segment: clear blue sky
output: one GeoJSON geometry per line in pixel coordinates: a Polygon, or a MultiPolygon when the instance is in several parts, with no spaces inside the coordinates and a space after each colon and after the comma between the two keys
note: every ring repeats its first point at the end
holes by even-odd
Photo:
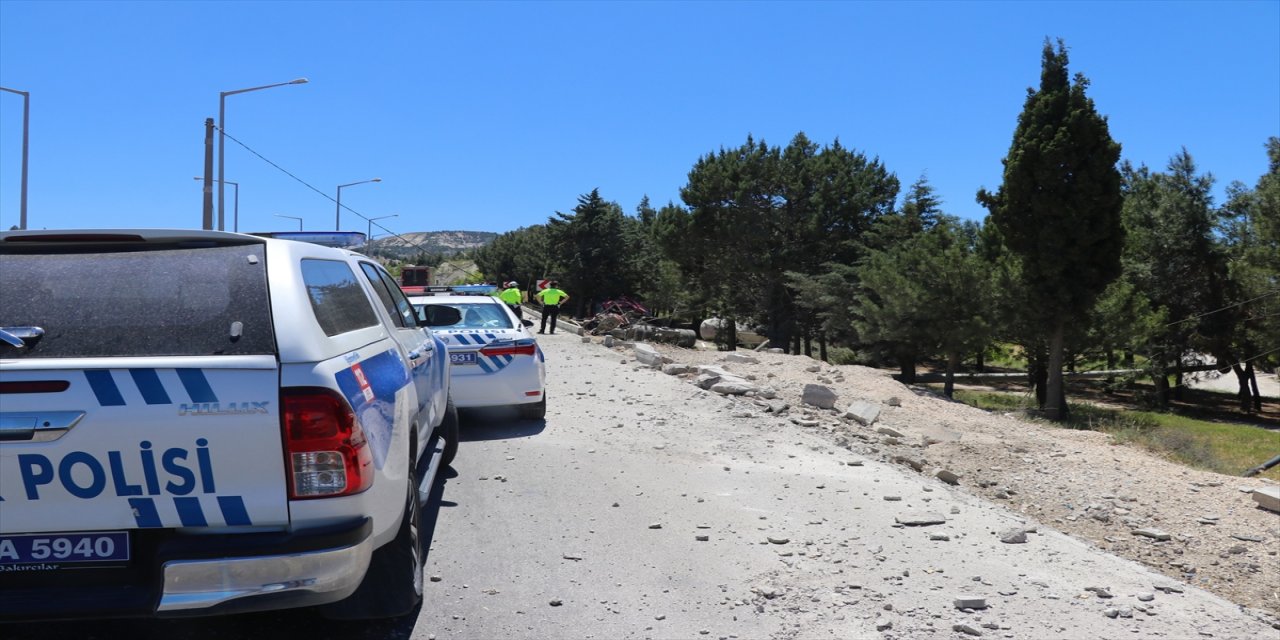
{"type": "MultiPolygon", "coordinates": [[[[380,176],[383,182],[344,188],[342,202],[367,217],[399,215],[377,223],[395,232],[459,229],[502,232],[542,222],[594,188],[632,214],[644,194],[657,206],[674,201],[699,155],[742,144],[748,135],[782,147],[800,130],[818,144],[840,143],[882,160],[906,187],[926,172],[949,213],[976,220],[986,213],[973,199],[978,187],[996,188],[1026,88],[1037,85],[1044,38],[1064,38],[1070,52],[1070,71],[1084,73],[1125,159],[1160,170],[1185,145],[1201,168],[1216,175],[1218,202],[1231,180],[1253,185],[1266,168],[1265,140],[1280,133],[1280,1],[1239,2],[274,2],[36,2],[0,0],[0,85],[31,92],[29,228],[200,227],[204,118],[217,116],[219,92],[307,77],[311,82],[227,97],[227,132],[332,198],[336,185],[380,176]]],[[[272,214],[303,217],[306,230],[333,229],[335,204],[227,140],[226,179],[240,182],[240,230],[295,229],[296,222],[272,214]]],[[[18,223],[22,97],[0,92],[0,229],[18,223]]],[[[365,220],[344,211],[343,229],[365,231],[365,220]]],[[[227,188],[226,229],[232,229],[231,187],[227,188]]]]}

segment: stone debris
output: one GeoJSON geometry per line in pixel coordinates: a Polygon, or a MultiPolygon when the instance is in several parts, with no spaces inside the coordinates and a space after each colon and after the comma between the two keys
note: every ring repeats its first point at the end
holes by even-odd
{"type": "Polygon", "coordinates": [[[1153,586],[1155,590],[1167,593],[1183,593],[1183,589],[1180,585],[1170,584],[1158,584],[1153,586]]]}
{"type": "Polygon", "coordinates": [[[950,536],[946,534],[931,534],[929,539],[932,541],[950,541],[950,536]]]}
{"type": "Polygon", "coordinates": [[[1155,597],[1153,593],[1147,592],[1142,592],[1137,595],[1137,600],[1144,602],[1148,602],[1153,601],[1155,597]]]}
{"type": "Polygon", "coordinates": [[[870,426],[877,420],[880,413],[880,407],[879,403],[859,400],[853,403],[846,408],[843,416],[853,420],[864,426],[870,426]]]}
{"type": "Polygon", "coordinates": [[[1117,618],[1119,614],[1119,610],[1116,608],[1108,608],[1103,611],[1103,615],[1109,618],[1117,618]]]}
{"type": "Polygon", "coordinates": [[[1260,508],[1275,512],[1280,513],[1280,487],[1264,487],[1255,489],[1251,491],[1252,498],[1260,508]]]}
{"type": "Polygon", "coordinates": [[[759,364],[760,361],[756,358],[749,355],[736,353],[732,353],[721,358],[722,361],[731,363],[754,364],[759,364]]]}
{"type": "Polygon", "coordinates": [[[902,438],[906,436],[902,433],[889,427],[882,426],[876,429],[876,432],[885,435],[893,437],[902,438]]]}
{"type": "Polygon", "coordinates": [[[881,619],[876,622],[876,631],[884,631],[888,630],[892,628],[892,622],[888,620],[881,619]]]}
{"type": "Polygon", "coordinates": [[[837,395],[829,388],[823,385],[811,384],[806,384],[803,389],[801,400],[802,403],[825,409],[833,409],[837,401],[837,395]]]}
{"type": "Polygon", "coordinates": [[[1028,539],[1025,529],[1014,529],[1007,531],[1001,535],[1001,542],[1008,544],[1019,544],[1026,543],[1028,539]]]}
{"type": "Polygon", "coordinates": [[[648,526],[649,529],[662,529],[662,524],[660,523],[653,523],[648,526]]]}
{"type": "Polygon", "coordinates": [[[1088,592],[1093,592],[1100,598],[1108,599],[1114,597],[1112,593],[1107,588],[1101,587],[1086,587],[1084,590],[1088,592]]]}
{"type": "Polygon", "coordinates": [[[665,364],[662,369],[663,373],[670,375],[680,375],[693,372],[695,369],[689,365],[683,364],[665,364]]]}
{"type": "Polygon", "coordinates": [[[947,520],[946,516],[940,514],[926,511],[909,511],[893,518],[899,525],[914,526],[943,525],[947,520]]]}
{"type": "Polygon", "coordinates": [[[953,472],[946,469],[940,469],[934,474],[937,478],[945,483],[952,485],[958,485],[961,476],[953,472]]]}
{"type": "Polygon", "coordinates": [[[707,535],[695,535],[695,540],[697,541],[704,542],[709,541],[709,536],[707,535]]]}
{"type": "Polygon", "coordinates": [[[892,460],[897,463],[907,465],[917,472],[921,472],[924,470],[925,466],[924,462],[918,459],[908,456],[899,455],[893,457],[892,460]]]}
{"type": "Polygon", "coordinates": [[[646,343],[638,342],[633,345],[633,350],[636,361],[641,363],[650,367],[659,368],[663,366],[663,362],[661,354],[652,346],[646,343]]]}
{"type": "Polygon", "coordinates": [[[1250,542],[1263,542],[1264,538],[1257,536],[1252,535],[1236,534],[1232,534],[1232,538],[1243,541],[1250,542]]]}
{"type": "Polygon", "coordinates": [[[896,396],[891,396],[886,402],[887,405],[894,407],[901,407],[901,400],[896,396]]]}
{"type": "Polygon", "coordinates": [[[903,499],[899,496],[895,496],[887,495],[888,496],[883,496],[883,500],[893,502],[900,501],[903,499]]]}
{"type": "Polygon", "coordinates": [[[957,595],[953,601],[954,606],[959,609],[984,609],[988,606],[985,597],[981,597],[970,595],[957,595]]]}
{"type": "Polygon", "coordinates": [[[584,558],[581,553],[566,553],[562,554],[562,558],[567,560],[580,561],[584,558]]]}
{"type": "Polygon", "coordinates": [[[767,538],[768,542],[773,544],[780,545],[786,544],[790,542],[790,538],[769,536],[767,538]]]}
{"type": "Polygon", "coordinates": [[[952,628],[954,631],[973,636],[981,636],[984,634],[977,629],[967,624],[954,624],[952,628]]]}
{"type": "Polygon", "coordinates": [[[549,601],[549,605],[553,607],[557,607],[562,606],[563,602],[559,599],[553,599],[549,601]]]}
{"type": "Polygon", "coordinates": [[[815,373],[821,371],[821,365],[811,365],[805,368],[805,372],[815,373]]]}
{"type": "Polygon", "coordinates": [[[710,387],[710,391],[724,395],[744,395],[758,390],[755,386],[745,381],[739,380],[725,380],[723,379],[710,387]]]}
{"type": "Polygon", "coordinates": [[[1143,528],[1131,531],[1132,535],[1147,537],[1159,541],[1166,541],[1171,540],[1172,536],[1168,533],[1158,529],[1152,528],[1143,528]]]}

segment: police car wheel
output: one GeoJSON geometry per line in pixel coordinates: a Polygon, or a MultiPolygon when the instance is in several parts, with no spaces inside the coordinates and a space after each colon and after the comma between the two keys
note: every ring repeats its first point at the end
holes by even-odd
{"type": "Polygon", "coordinates": [[[399,617],[413,612],[422,599],[424,560],[421,544],[421,510],[418,493],[418,476],[411,464],[407,479],[408,491],[404,512],[396,537],[389,543],[375,550],[364,578],[356,592],[346,599],[322,609],[324,617],[339,620],[350,620],[399,617]]]}
{"type": "Polygon", "coordinates": [[[518,405],[519,414],[522,419],[533,420],[541,420],[545,418],[546,408],[545,391],[542,398],[538,403],[518,405]]]}
{"type": "Polygon", "coordinates": [[[460,429],[458,412],[451,398],[448,398],[444,417],[438,429],[438,433],[445,441],[445,446],[442,454],[441,463],[444,467],[450,465],[456,456],[458,449],[460,437],[460,429]]]}

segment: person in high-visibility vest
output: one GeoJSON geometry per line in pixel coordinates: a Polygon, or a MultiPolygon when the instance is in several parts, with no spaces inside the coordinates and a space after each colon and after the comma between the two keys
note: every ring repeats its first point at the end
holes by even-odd
{"type": "Polygon", "coordinates": [[[550,318],[551,324],[550,334],[554,334],[561,303],[569,299],[569,295],[563,291],[557,288],[559,282],[552,280],[547,288],[538,292],[536,296],[543,304],[542,316],[539,334],[543,334],[546,330],[548,317],[550,318]]]}
{"type": "Polygon", "coordinates": [[[506,282],[506,288],[501,291],[498,296],[512,311],[518,320],[522,318],[521,301],[522,303],[522,293],[518,287],[518,283],[515,281],[506,282]]]}

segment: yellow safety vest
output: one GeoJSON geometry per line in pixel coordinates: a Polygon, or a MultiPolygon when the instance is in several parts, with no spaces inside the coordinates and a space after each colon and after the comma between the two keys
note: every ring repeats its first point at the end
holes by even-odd
{"type": "Polygon", "coordinates": [[[549,288],[543,290],[537,294],[544,304],[549,305],[558,305],[562,299],[568,298],[568,294],[561,290],[553,288],[549,288]]]}

